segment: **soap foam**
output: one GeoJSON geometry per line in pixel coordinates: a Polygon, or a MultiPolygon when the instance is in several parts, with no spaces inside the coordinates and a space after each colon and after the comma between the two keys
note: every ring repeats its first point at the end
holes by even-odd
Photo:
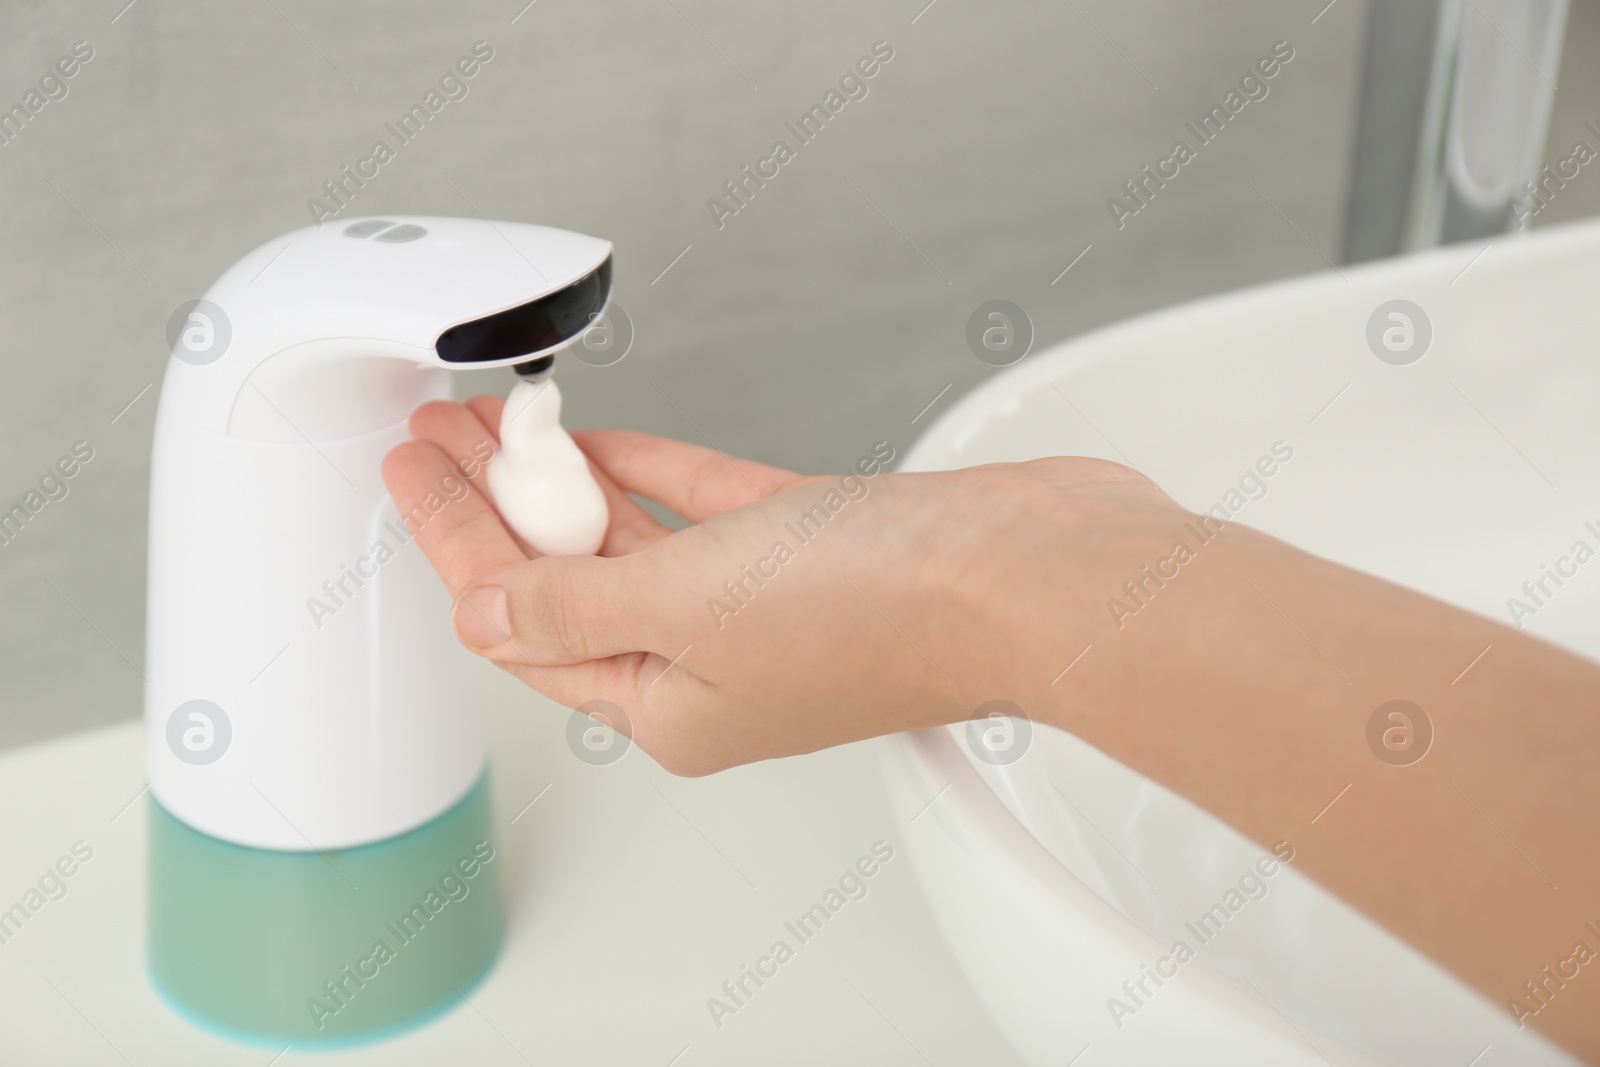
{"type": "Polygon", "coordinates": [[[545,555],[592,555],[599,550],[610,519],[604,495],[591,473],[586,458],[560,424],[561,395],[553,379],[537,382],[519,381],[508,396],[500,426],[500,448],[488,466],[488,485],[499,513],[506,523],[536,550],[545,555]]]}

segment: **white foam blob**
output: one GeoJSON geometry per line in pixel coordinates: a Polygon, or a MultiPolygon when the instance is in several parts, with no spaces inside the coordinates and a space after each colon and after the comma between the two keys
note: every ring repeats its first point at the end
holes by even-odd
{"type": "Polygon", "coordinates": [[[501,447],[488,466],[489,487],[499,513],[509,526],[535,549],[545,555],[595,554],[604,539],[609,517],[604,495],[590,472],[586,458],[560,424],[561,395],[553,380],[537,382],[519,381],[508,395],[500,426],[501,447]]]}

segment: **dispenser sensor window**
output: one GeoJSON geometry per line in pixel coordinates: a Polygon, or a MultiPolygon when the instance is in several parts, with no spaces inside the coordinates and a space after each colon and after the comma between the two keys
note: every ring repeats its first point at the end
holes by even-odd
{"type": "Polygon", "coordinates": [[[443,332],[437,340],[436,349],[441,359],[449,363],[471,363],[496,361],[550,349],[571,340],[588,328],[603,309],[610,289],[612,263],[609,255],[598,268],[572,284],[554,293],[508,310],[455,326],[443,332]]]}

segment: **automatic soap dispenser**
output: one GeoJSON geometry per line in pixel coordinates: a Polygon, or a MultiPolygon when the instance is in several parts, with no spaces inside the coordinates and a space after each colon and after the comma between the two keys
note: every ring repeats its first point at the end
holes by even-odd
{"type": "Polygon", "coordinates": [[[245,256],[168,326],[172,348],[157,415],[151,473],[145,761],[151,789],[150,976],[176,1006],[222,1030],[271,1043],[358,1039],[447,1007],[489,964],[499,943],[498,893],[487,821],[485,730],[475,701],[474,658],[459,646],[448,621],[452,594],[428,565],[379,477],[384,454],[408,437],[407,418],[420,403],[449,396],[450,369],[517,365],[543,371],[553,353],[577,341],[604,313],[610,289],[610,242],[543,226],[462,218],[386,216],[308,228],[274,239],[245,256]],[[434,926],[448,915],[471,924],[452,933],[434,926]],[[388,942],[393,959],[377,962],[376,942],[388,942]]]}

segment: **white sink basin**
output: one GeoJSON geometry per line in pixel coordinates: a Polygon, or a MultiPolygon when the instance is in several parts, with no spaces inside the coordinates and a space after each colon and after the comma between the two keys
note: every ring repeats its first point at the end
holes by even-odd
{"type": "MultiPolygon", "coordinates": [[[[1600,281],[1600,225],[1584,224],[1484,246],[1458,247],[1217,297],[1117,325],[1027,358],[951,408],[907,456],[906,468],[928,470],[1064,454],[1096,456],[1136,465],[1189,509],[1208,510],[1281,441],[1294,451],[1235,517],[1312,551],[1506,623],[1523,584],[1600,526],[1600,366],[1590,320],[1600,281]],[[1433,337],[1418,360],[1419,318],[1408,352],[1384,347],[1382,332],[1403,349],[1405,322],[1382,315],[1369,345],[1369,318],[1396,299],[1423,308],[1433,337]]],[[[1202,946],[1185,925],[1220,901],[1266,852],[1208,814],[1066,733],[1039,726],[1021,760],[995,767],[972,756],[961,725],[891,738],[884,747],[892,800],[911,826],[906,845],[943,929],[987,1007],[1028,1064],[1139,1064],[1571,1064],[1575,1061],[1288,865],[1259,880],[1266,889],[1202,946]],[[1133,997],[1124,990],[1183,938],[1196,954],[1175,975],[1133,997]]],[[[1520,620],[1525,630],[1600,660],[1600,563],[1593,563],[1520,620]]]]}

